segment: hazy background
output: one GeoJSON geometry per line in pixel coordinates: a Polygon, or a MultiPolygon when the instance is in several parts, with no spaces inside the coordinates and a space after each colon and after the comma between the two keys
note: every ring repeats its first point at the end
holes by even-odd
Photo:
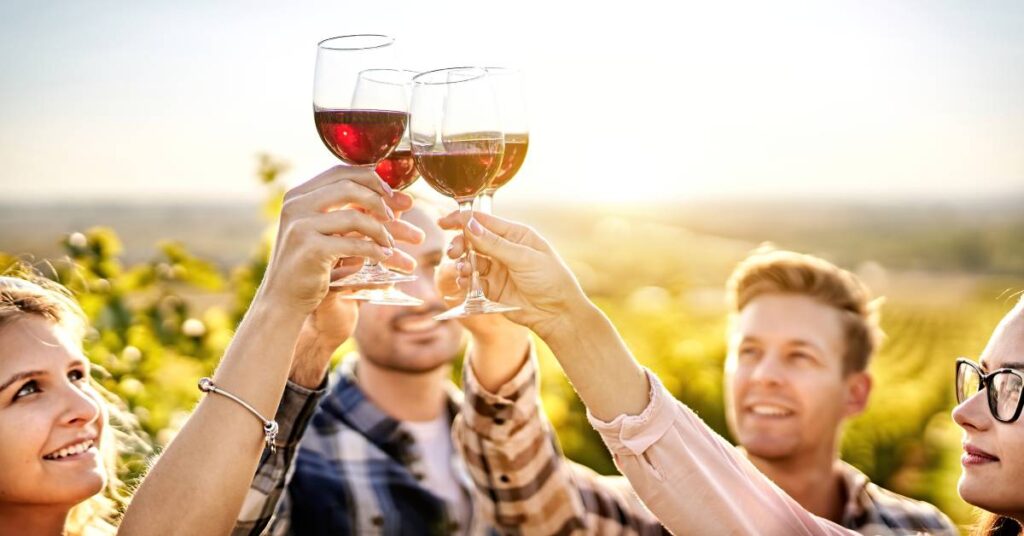
{"type": "MultiPolygon", "coordinates": [[[[969,523],[973,512],[954,493],[959,471],[959,431],[951,421],[953,359],[978,356],[996,323],[1024,287],[1024,5],[1018,2],[631,2],[603,8],[584,2],[208,2],[6,2],[0,9],[0,274],[18,257],[48,271],[75,290],[95,329],[85,346],[102,384],[122,397],[157,448],[171,438],[196,400],[195,380],[215,367],[262,275],[282,190],[337,163],[315,134],[310,107],[316,41],[332,35],[373,32],[395,34],[410,68],[425,69],[461,64],[515,65],[527,72],[531,149],[520,174],[496,196],[498,213],[533,224],[560,249],[588,292],[620,328],[637,357],[657,372],[670,390],[724,435],[721,380],[726,324],[723,285],[735,263],[764,242],[817,254],[858,273],[886,301],[881,318],[888,337],[872,366],[876,386],[867,413],[850,423],[842,455],[881,485],[937,504],[961,523],[969,523]]],[[[544,403],[567,455],[606,473],[615,469],[548,351],[540,346],[544,403]]],[[[126,457],[128,477],[140,474],[145,448],[126,457]]]]}
{"type": "Polygon", "coordinates": [[[267,149],[293,162],[294,182],[336,162],[316,137],[311,111],[311,81],[317,40],[337,34],[375,32],[394,34],[410,67],[425,69],[460,64],[519,65],[527,72],[532,126],[530,156],[519,178],[501,196],[518,202],[545,199],[608,201],[753,196],[899,200],[985,198],[1024,190],[1024,4],[1012,1],[975,3],[946,1],[786,2],[635,2],[612,8],[585,2],[517,2],[500,9],[475,2],[294,2],[185,0],[172,3],[57,0],[50,2],[6,0],[0,8],[0,181],[5,199],[252,200],[260,195],[249,174],[254,152],[267,149]]]}

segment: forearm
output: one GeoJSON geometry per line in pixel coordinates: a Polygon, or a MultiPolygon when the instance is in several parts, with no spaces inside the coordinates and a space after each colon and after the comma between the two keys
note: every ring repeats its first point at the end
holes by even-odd
{"type": "MultiPolygon", "coordinates": [[[[262,424],[242,406],[223,396],[211,394],[204,397],[185,425],[164,452],[138,490],[121,526],[122,534],[168,534],[226,533],[231,529],[253,476],[264,445],[262,424]]],[[[214,377],[214,382],[220,387],[246,401],[264,416],[274,415],[284,389],[296,341],[304,316],[282,307],[277,307],[258,296],[239,327],[214,377]]]]}
{"type": "Polygon", "coordinates": [[[560,316],[557,324],[543,331],[541,335],[557,359],[582,400],[593,415],[602,420],[610,420],[619,415],[637,415],[646,407],[649,399],[649,384],[645,374],[608,318],[594,305],[584,298],[569,308],[567,314],[560,316]]]}
{"type": "Polygon", "coordinates": [[[474,356],[469,362],[475,376],[482,388],[490,392],[496,392],[513,378],[523,367],[530,355],[530,346],[529,331],[525,328],[509,323],[511,327],[492,334],[472,334],[470,350],[466,354],[474,356]]]}

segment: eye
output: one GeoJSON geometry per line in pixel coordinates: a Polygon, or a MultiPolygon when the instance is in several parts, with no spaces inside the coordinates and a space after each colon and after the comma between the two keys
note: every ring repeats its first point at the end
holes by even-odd
{"type": "Polygon", "coordinates": [[[752,346],[744,346],[739,348],[738,353],[738,357],[745,360],[756,359],[759,354],[758,349],[752,346]]]}
{"type": "Polygon", "coordinates": [[[69,380],[76,383],[82,381],[87,377],[84,371],[79,369],[76,369],[69,371],[68,376],[69,380]]]}
{"type": "Polygon", "coordinates": [[[23,397],[39,392],[38,384],[36,380],[31,380],[22,386],[15,394],[12,401],[15,401],[23,397]]]}
{"type": "Polygon", "coordinates": [[[791,358],[795,360],[813,360],[814,358],[810,354],[803,352],[794,352],[790,354],[791,358]]]}

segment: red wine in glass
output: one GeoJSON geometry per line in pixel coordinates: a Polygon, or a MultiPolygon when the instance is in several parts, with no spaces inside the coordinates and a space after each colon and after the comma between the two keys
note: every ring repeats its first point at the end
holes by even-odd
{"type": "Polygon", "coordinates": [[[376,166],[375,171],[385,182],[395,190],[403,190],[415,182],[419,177],[419,172],[416,168],[411,150],[406,148],[397,148],[376,166]]]}
{"type": "Polygon", "coordinates": [[[408,123],[408,113],[399,111],[339,109],[314,109],[314,119],[317,130],[323,142],[332,153],[347,164],[354,165],[371,165],[380,162],[399,144],[408,123]]]}
{"type": "Polygon", "coordinates": [[[509,182],[516,174],[524,163],[528,148],[528,134],[505,134],[505,146],[504,153],[500,169],[488,188],[488,191],[492,192],[500,188],[509,182]]]}
{"type": "Polygon", "coordinates": [[[428,152],[415,154],[416,165],[425,180],[438,192],[457,200],[471,199],[486,189],[500,169],[503,152],[503,145],[500,138],[475,138],[471,135],[460,136],[458,140],[444,142],[444,152],[428,152]]]}

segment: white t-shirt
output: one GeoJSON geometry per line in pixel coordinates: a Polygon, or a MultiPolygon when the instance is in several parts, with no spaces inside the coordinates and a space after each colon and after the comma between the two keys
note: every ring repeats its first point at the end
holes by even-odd
{"type": "Polygon", "coordinates": [[[446,415],[442,414],[439,418],[432,421],[419,422],[403,421],[403,425],[413,436],[423,455],[424,478],[421,484],[453,507],[452,512],[459,524],[460,532],[467,531],[470,518],[470,504],[461,486],[453,464],[454,449],[452,444],[450,424],[446,415]]]}

